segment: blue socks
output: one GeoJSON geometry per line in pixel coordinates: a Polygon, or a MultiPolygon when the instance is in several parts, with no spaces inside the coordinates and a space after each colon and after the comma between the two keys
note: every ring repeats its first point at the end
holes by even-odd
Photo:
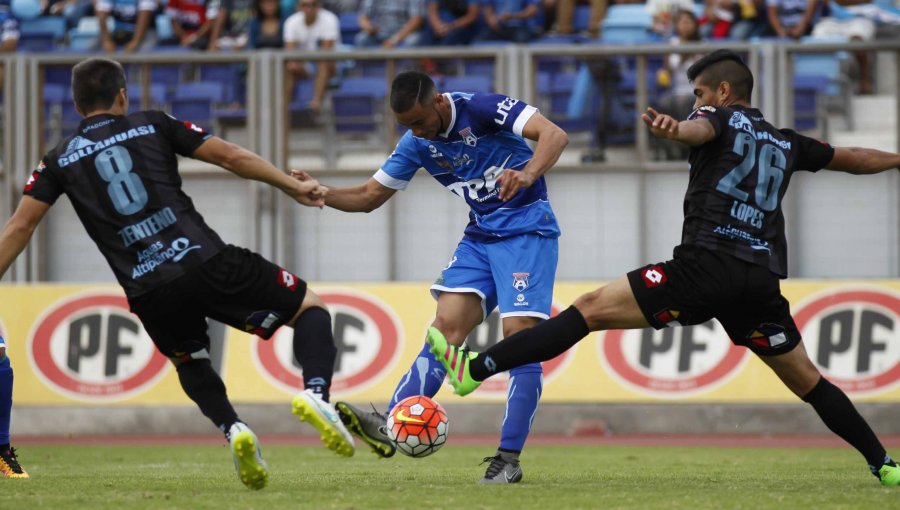
{"type": "Polygon", "coordinates": [[[388,407],[388,413],[400,401],[410,396],[421,395],[432,397],[437,394],[447,373],[442,366],[434,357],[429,350],[429,346],[426,342],[409,370],[400,381],[392,397],[388,407]]]}
{"type": "Polygon", "coordinates": [[[521,452],[531,429],[542,391],[542,368],[540,363],[532,363],[511,369],[506,409],[501,430],[500,450],[507,452],[521,452]]]}
{"type": "MultiPolygon", "coordinates": [[[[511,369],[506,411],[502,422],[500,451],[519,453],[523,448],[533,422],[542,390],[542,369],[540,363],[532,363],[511,369]]],[[[429,350],[429,345],[425,344],[408,371],[400,381],[389,403],[388,411],[405,398],[417,395],[424,395],[432,397],[439,391],[447,373],[429,350]]]]}
{"type": "Polygon", "coordinates": [[[10,444],[10,424],[12,404],[13,376],[13,371],[8,357],[4,355],[0,361],[0,444],[10,444]]]}

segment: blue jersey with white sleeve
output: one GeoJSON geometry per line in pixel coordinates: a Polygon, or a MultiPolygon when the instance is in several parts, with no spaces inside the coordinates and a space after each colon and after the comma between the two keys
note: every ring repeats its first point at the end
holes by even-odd
{"type": "Polygon", "coordinates": [[[545,179],[541,177],[528,188],[521,190],[508,202],[501,201],[496,181],[505,169],[521,171],[534,153],[522,137],[522,129],[537,109],[519,100],[498,94],[472,94],[455,92],[443,94],[450,100],[451,118],[447,130],[435,139],[416,138],[409,129],[398,143],[396,148],[374,177],[380,184],[395,190],[404,190],[419,168],[423,168],[445,187],[465,200],[470,208],[470,220],[465,230],[465,237],[475,241],[490,241],[522,234],[534,234],[554,238],[560,235],[558,223],[548,201],[545,179]]]}

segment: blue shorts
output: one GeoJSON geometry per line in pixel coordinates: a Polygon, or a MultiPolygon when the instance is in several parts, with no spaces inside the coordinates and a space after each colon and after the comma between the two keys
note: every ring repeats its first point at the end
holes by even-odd
{"type": "Polygon", "coordinates": [[[529,234],[516,236],[489,243],[479,243],[464,239],[460,242],[449,263],[440,276],[431,287],[432,295],[437,299],[441,292],[474,293],[481,297],[485,319],[498,305],[501,317],[525,316],[549,319],[558,255],[558,239],[529,234]]]}

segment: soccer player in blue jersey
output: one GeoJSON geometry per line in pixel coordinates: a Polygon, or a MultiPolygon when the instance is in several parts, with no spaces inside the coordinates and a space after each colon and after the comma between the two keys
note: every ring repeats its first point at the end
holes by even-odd
{"type": "Polygon", "coordinates": [[[6,354],[6,345],[4,339],[0,335],[0,473],[7,478],[30,478],[18,462],[15,449],[10,446],[10,424],[12,405],[13,371],[9,359],[6,354]]]}
{"type": "MultiPolygon", "coordinates": [[[[425,73],[410,71],[399,74],[392,83],[391,106],[399,123],[408,128],[392,154],[371,179],[356,187],[330,188],[325,200],[326,205],[346,212],[369,212],[381,206],[399,190],[404,190],[419,168],[424,167],[438,182],[467,202],[470,220],[454,254],[430,290],[438,303],[433,325],[455,345],[461,345],[469,334],[495,307],[499,307],[505,336],[520,331],[549,318],[558,252],[557,239],[561,232],[548,200],[543,174],[553,166],[569,141],[565,132],[524,102],[499,94],[439,93],[433,81],[425,73]],[[538,142],[533,152],[525,138],[538,142]]],[[[511,369],[506,414],[503,421],[500,446],[490,462],[482,483],[515,483],[522,479],[519,457],[534,418],[542,388],[542,372],[540,362],[511,369]]],[[[388,410],[405,397],[422,394],[430,396],[436,395],[447,373],[425,345],[393,393],[388,410]]],[[[393,455],[394,447],[383,431],[384,415],[362,411],[344,402],[335,404],[349,430],[367,442],[382,457],[393,455]]],[[[293,172],[301,180],[309,178],[306,173],[293,172]]]]}

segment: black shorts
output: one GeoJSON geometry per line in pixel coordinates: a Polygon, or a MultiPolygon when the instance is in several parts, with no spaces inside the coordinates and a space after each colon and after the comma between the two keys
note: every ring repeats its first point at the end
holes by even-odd
{"type": "Polygon", "coordinates": [[[790,351],[800,342],[801,336],[791,315],[788,301],[780,293],[780,279],[767,268],[696,246],[680,246],[675,249],[673,260],[652,264],[628,273],[629,282],[635,297],[647,321],[657,330],[672,325],[696,325],[715,318],[722,324],[734,344],[746,346],[759,355],[774,355],[790,351]]]}
{"type": "Polygon", "coordinates": [[[130,299],[131,310],[139,317],[158,350],[168,357],[181,357],[209,350],[209,341],[206,318],[211,318],[241,330],[268,339],[281,326],[292,318],[299,309],[307,290],[306,282],[250,250],[229,245],[220,252],[200,266],[180,277],[149,292],[130,299]]]}

